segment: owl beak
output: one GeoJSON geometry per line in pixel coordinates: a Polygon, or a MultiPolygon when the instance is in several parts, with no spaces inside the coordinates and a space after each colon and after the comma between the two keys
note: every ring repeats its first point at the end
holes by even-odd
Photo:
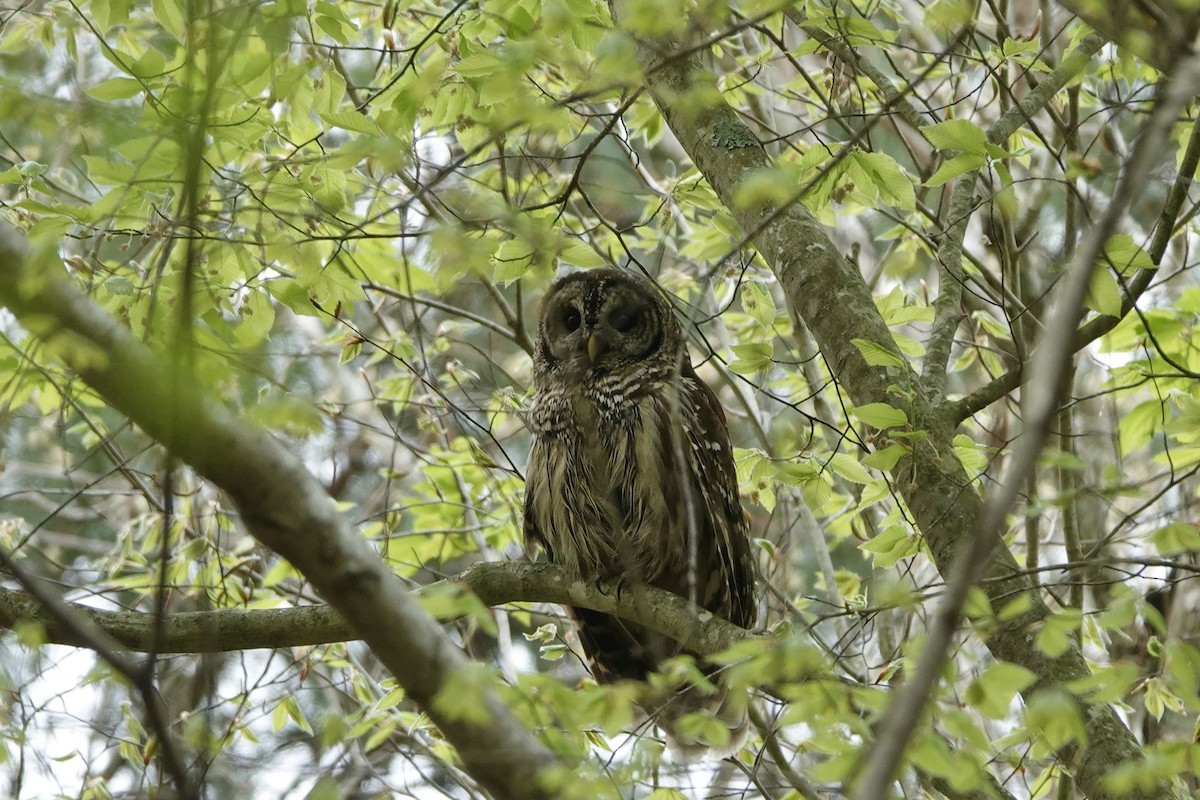
{"type": "Polygon", "coordinates": [[[598,357],[603,353],[605,348],[603,343],[597,333],[592,333],[589,337],[587,343],[587,350],[589,362],[594,364],[598,357]]]}

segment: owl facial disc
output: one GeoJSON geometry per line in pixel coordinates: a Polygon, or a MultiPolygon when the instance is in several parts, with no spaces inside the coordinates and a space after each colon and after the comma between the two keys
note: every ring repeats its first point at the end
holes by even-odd
{"type": "Polygon", "coordinates": [[[679,345],[680,335],[678,324],[669,307],[649,282],[635,275],[614,270],[593,270],[569,275],[557,281],[546,297],[539,326],[538,347],[549,367],[560,368],[579,375],[609,373],[636,363],[672,357],[679,345]]]}

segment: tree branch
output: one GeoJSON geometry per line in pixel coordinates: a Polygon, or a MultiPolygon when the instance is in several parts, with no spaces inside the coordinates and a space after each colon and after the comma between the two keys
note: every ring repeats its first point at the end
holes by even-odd
{"type": "MultiPolygon", "coordinates": [[[[65,602],[47,586],[28,573],[6,548],[0,548],[0,564],[26,588],[28,594],[4,592],[21,596],[27,604],[37,608],[46,618],[51,619],[64,635],[76,640],[79,645],[92,650],[118,674],[127,680],[141,699],[148,730],[159,740],[165,772],[170,775],[181,798],[199,798],[197,788],[186,768],[181,752],[181,742],[174,734],[164,712],[163,699],[156,684],[152,660],[148,659],[138,663],[122,650],[120,642],[90,622],[83,607],[65,602]]],[[[153,653],[161,617],[155,614],[142,614],[148,646],[142,651],[153,653]]],[[[0,607],[0,624],[7,621],[6,609],[0,607]]]]}
{"type": "MultiPolygon", "coordinates": [[[[158,652],[165,653],[211,653],[263,648],[288,648],[347,641],[358,637],[332,607],[322,605],[275,609],[242,609],[232,608],[195,612],[171,613],[164,618],[158,652]]],[[[95,649],[91,638],[65,623],[57,610],[49,608],[28,593],[0,588],[0,627],[11,629],[23,624],[33,623],[41,626],[47,643],[95,649]]],[[[145,612],[103,610],[77,603],[67,603],[77,618],[106,636],[128,652],[150,652],[153,618],[145,612]]]]}
{"type": "Polygon", "coordinates": [[[898,115],[914,129],[919,132],[923,126],[935,120],[926,120],[923,114],[906,99],[905,93],[895,87],[891,80],[865,58],[861,58],[855,50],[844,40],[815,25],[808,23],[798,6],[792,5],[784,9],[785,16],[797,27],[831,53],[858,73],[870,79],[880,90],[890,105],[897,111],[898,115]]]}
{"type": "MultiPolygon", "coordinates": [[[[944,398],[946,371],[949,361],[954,335],[962,321],[962,295],[966,277],[962,267],[963,243],[969,221],[976,205],[975,192],[978,180],[979,168],[959,176],[953,191],[948,213],[948,223],[938,247],[938,258],[941,268],[939,292],[935,302],[935,316],[925,356],[921,384],[932,403],[940,403],[944,398]]],[[[1002,147],[1012,135],[1044,107],[1058,91],[1083,70],[1092,57],[1105,43],[1105,38],[1094,32],[1083,39],[1056,69],[990,127],[986,132],[987,142],[1002,147]]]]}
{"type": "MultiPolygon", "coordinates": [[[[455,577],[423,588],[435,592],[441,587],[457,585],[472,591],[486,607],[516,602],[531,602],[569,605],[612,614],[677,639],[692,654],[705,657],[723,651],[739,641],[755,638],[771,643],[776,639],[743,629],[705,611],[697,614],[691,602],[654,586],[624,587],[618,594],[615,588],[573,578],[564,568],[550,563],[506,562],[481,562],[455,577]]],[[[300,647],[358,639],[348,624],[328,605],[284,609],[226,609],[172,614],[165,618],[159,642],[163,653],[208,653],[250,649],[300,647]]],[[[57,610],[50,610],[28,593],[0,588],[0,627],[12,628],[22,623],[40,624],[48,643],[95,649],[95,641],[108,641],[132,651],[147,651],[155,622],[152,614],[99,610],[76,603],[64,604],[75,625],[69,624],[57,610]],[[78,629],[83,624],[100,632],[94,637],[78,629]]],[[[820,796],[814,787],[784,760],[773,733],[756,711],[752,713],[782,771],[805,797],[820,796]]],[[[942,793],[974,800],[1013,797],[985,769],[989,788],[956,794],[946,785],[942,793]]],[[[787,694],[776,687],[762,687],[765,692],[785,701],[787,694]]],[[[927,774],[935,786],[946,782],[927,774]]]]}
{"type": "MultiPolygon", "coordinates": [[[[1007,519],[1048,438],[1064,379],[1071,373],[1072,335],[1085,310],[1084,303],[1092,274],[1111,232],[1116,229],[1128,206],[1147,181],[1153,164],[1160,158],[1177,113],[1200,76],[1200,61],[1187,61],[1171,87],[1185,86],[1185,90],[1165,91],[1121,175],[1109,206],[1081,243],[1057,292],[1044,336],[1031,361],[1030,373],[1039,377],[1023,386],[1023,428],[1012,448],[1012,452],[993,490],[989,492],[965,547],[956,554],[943,601],[928,633],[915,670],[902,686],[878,728],[876,753],[855,795],[860,800],[881,796],[891,781],[907,740],[914,730],[921,712],[941,672],[970,588],[975,584],[987,555],[996,547],[1007,528],[1007,519]]],[[[1086,773],[1076,773],[1082,786],[1086,773]]]]}
{"type": "MultiPolygon", "coordinates": [[[[618,596],[612,587],[574,579],[563,568],[549,563],[481,562],[459,575],[424,589],[436,592],[440,586],[459,585],[473,592],[488,608],[514,602],[537,602],[576,606],[619,616],[673,637],[695,655],[712,655],[749,636],[747,631],[708,613],[695,614],[687,600],[655,587],[624,587],[618,596]]],[[[279,609],[224,609],[170,614],[164,621],[160,651],[168,653],[210,653],[262,648],[288,648],[347,641],[361,638],[332,606],[317,605],[279,609]]],[[[44,629],[47,643],[94,648],[96,641],[105,641],[134,652],[149,652],[155,622],[152,613],[103,610],[76,603],[65,604],[71,616],[102,633],[95,639],[83,634],[57,611],[29,593],[0,588],[0,627],[11,629],[22,623],[36,623],[44,629]]]]}
{"type": "Polygon", "coordinates": [[[1150,4],[1141,3],[1136,0],[1106,0],[1100,3],[1089,0],[1059,0],[1059,4],[1081,18],[1111,41],[1130,50],[1161,71],[1170,70],[1176,60],[1191,55],[1200,25],[1200,11],[1192,3],[1167,0],[1150,4]]]}
{"type": "MultiPolygon", "coordinates": [[[[1148,254],[1156,268],[1160,265],[1168,247],[1175,223],[1191,188],[1200,159],[1200,116],[1193,123],[1186,150],[1171,190],[1160,214],[1148,254]]],[[[1120,313],[1114,316],[1099,315],[1087,321],[1076,330],[1071,341],[1071,352],[1077,352],[1110,331],[1133,310],[1142,293],[1148,288],[1155,274],[1154,269],[1142,269],[1124,287],[1120,313]]],[[[1023,363],[991,381],[971,394],[949,405],[946,410],[956,424],[987,407],[1019,386],[1023,378],[1023,363]]]]}
{"type": "Polygon", "coordinates": [[[320,484],[279,441],[226,409],[188,375],[172,388],[170,361],[137,340],[69,281],[52,250],[33,254],[13,226],[0,222],[0,302],[110,404],[232,497],[252,535],[296,565],[366,643],[459,752],[467,770],[498,798],[548,798],[554,795],[545,778],[550,770],[565,776],[564,763],[525,729],[495,692],[475,681],[476,700],[486,712],[487,722],[444,712],[437,697],[446,685],[464,686],[460,675],[471,663],[362,538],[354,534],[320,484]]]}
{"type": "MultiPolygon", "coordinates": [[[[929,403],[912,371],[902,366],[890,370],[868,365],[850,340],[860,338],[884,345],[891,338],[860,272],[842,256],[811,214],[797,202],[783,209],[766,199],[749,205],[738,200],[738,188],[749,175],[772,167],[760,143],[723,98],[712,77],[696,57],[680,58],[678,44],[664,40],[638,41],[634,39],[648,89],[672,131],[719,198],[745,231],[753,231],[757,250],[775,272],[791,306],[809,328],[843,389],[855,404],[882,402],[905,406],[912,426],[927,436],[891,472],[895,485],[918,523],[939,571],[949,580],[980,514],[981,500],[952,449],[953,428],[946,414],[929,403]]],[[[1000,610],[1016,600],[1027,610],[995,620],[985,643],[996,658],[1023,666],[1038,677],[1026,695],[1089,675],[1089,668],[1076,647],[1053,659],[1029,643],[1029,632],[1051,614],[1027,575],[1021,573],[1009,549],[1000,545],[981,558],[981,587],[1000,610]]],[[[1060,749],[1059,758],[1073,770],[1081,789],[1093,800],[1116,798],[1103,779],[1116,765],[1143,760],[1138,744],[1110,705],[1079,706],[1087,733],[1087,741],[1060,749]]],[[[1139,789],[1126,797],[1142,800],[1165,797],[1160,788],[1139,789]]],[[[624,0],[609,0],[615,21],[622,24],[624,0]]]]}

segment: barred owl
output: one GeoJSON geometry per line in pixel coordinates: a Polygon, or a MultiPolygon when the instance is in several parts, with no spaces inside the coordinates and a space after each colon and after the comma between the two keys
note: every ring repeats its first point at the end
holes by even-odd
{"type": "MultiPolygon", "coordinates": [[[[622,587],[641,582],[668,590],[742,627],[754,625],[756,611],[747,519],[741,507],[726,422],[716,396],[696,375],[684,345],[680,326],[667,302],[649,281],[611,268],[570,274],[555,282],[544,300],[534,355],[535,395],[529,417],[534,439],[528,463],[524,523],[527,546],[541,545],[550,559],[586,580],[611,581],[622,587]]],[[[598,682],[646,678],[663,660],[681,652],[676,641],[638,625],[587,609],[571,608],[590,669],[598,682]]],[[[664,727],[675,750],[688,758],[708,748],[677,734],[671,723],[686,711],[710,711],[730,728],[731,742],[724,752],[737,750],[745,736],[745,706],[722,694],[702,700],[694,691],[650,711],[664,727]]]]}

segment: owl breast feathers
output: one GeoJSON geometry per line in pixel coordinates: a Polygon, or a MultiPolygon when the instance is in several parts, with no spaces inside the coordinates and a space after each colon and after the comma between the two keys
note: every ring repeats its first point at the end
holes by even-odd
{"type": "MultiPolygon", "coordinates": [[[[549,559],[587,580],[651,584],[692,600],[699,606],[745,628],[754,625],[755,599],[747,520],[741,508],[726,423],[715,395],[695,374],[683,343],[681,328],[668,303],[647,280],[615,270],[596,270],[568,275],[555,282],[544,301],[534,356],[535,396],[529,416],[533,440],[527,471],[525,530],[527,545],[542,545],[549,559]]],[[[586,609],[570,609],[596,680],[643,679],[664,659],[680,653],[675,641],[642,627],[586,609]]]]}

